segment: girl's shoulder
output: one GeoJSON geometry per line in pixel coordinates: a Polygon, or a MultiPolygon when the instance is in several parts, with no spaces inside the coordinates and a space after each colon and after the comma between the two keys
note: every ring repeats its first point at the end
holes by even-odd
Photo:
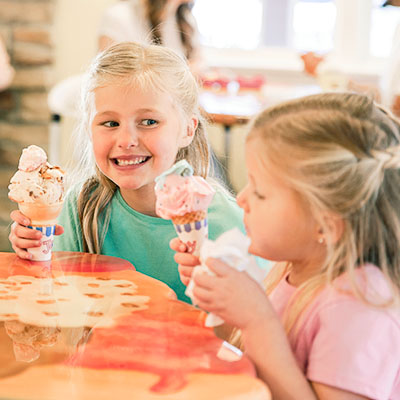
{"type": "Polygon", "coordinates": [[[347,315],[349,322],[357,318],[365,321],[372,320],[384,320],[394,328],[400,336],[400,309],[399,302],[395,300],[399,295],[394,290],[386,277],[379,268],[372,264],[368,264],[356,269],[353,275],[346,273],[335,279],[331,285],[327,285],[316,297],[311,308],[314,309],[314,315],[326,315],[328,319],[336,320],[334,318],[343,319],[347,315]]]}
{"type": "Polygon", "coordinates": [[[388,299],[391,294],[390,286],[381,270],[374,265],[366,265],[354,271],[354,277],[344,273],[330,285],[325,287],[316,297],[299,325],[296,339],[296,357],[310,381],[319,382],[372,398],[396,398],[399,393],[400,322],[400,309],[397,305],[384,307],[381,299],[388,299]],[[358,286],[361,294],[365,295],[367,300],[375,301],[371,304],[354,294],[354,281],[358,286]]]}
{"type": "Polygon", "coordinates": [[[389,281],[380,268],[372,264],[365,264],[355,270],[353,274],[347,272],[335,279],[330,290],[328,289],[329,293],[335,293],[336,291],[338,297],[359,297],[357,294],[373,305],[378,305],[392,300],[397,294],[393,292],[393,288],[389,281]]]}

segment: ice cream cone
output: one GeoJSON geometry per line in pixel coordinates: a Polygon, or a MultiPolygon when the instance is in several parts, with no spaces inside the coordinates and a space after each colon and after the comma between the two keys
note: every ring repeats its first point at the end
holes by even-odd
{"type": "Polygon", "coordinates": [[[208,238],[208,226],[207,211],[197,211],[185,214],[182,216],[174,216],[172,219],[176,231],[181,241],[187,245],[188,252],[198,257],[200,249],[204,241],[204,240],[208,238]]]}
{"type": "Polygon", "coordinates": [[[20,202],[18,205],[21,212],[26,216],[31,219],[31,225],[28,227],[42,232],[41,245],[38,247],[32,248],[28,248],[27,251],[32,254],[32,261],[46,261],[51,259],[51,250],[53,246],[53,242],[56,222],[56,220],[62,208],[64,202],[58,202],[52,205],[31,203],[24,203],[20,202]]]}
{"type": "Polygon", "coordinates": [[[202,245],[208,237],[208,228],[207,211],[215,192],[215,191],[205,179],[200,176],[193,175],[193,168],[188,164],[186,160],[181,160],[172,167],[156,178],[155,192],[157,197],[156,204],[156,213],[161,217],[165,219],[171,219],[174,225],[176,231],[181,241],[185,243],[187,247],[187,252],[193,254],[198,257],[202,245]]]}
{"type": "Polygon", "coordinates": [[[50,205],[46,204],[29,203],[23,202],[18,203],[19,208],[22,213],[26,216],[31,219],[32,225],[43,225],[41,226],[50,225],[54,225],[57,218],[61,211],[63,205],[62,201],[50,205]]]}

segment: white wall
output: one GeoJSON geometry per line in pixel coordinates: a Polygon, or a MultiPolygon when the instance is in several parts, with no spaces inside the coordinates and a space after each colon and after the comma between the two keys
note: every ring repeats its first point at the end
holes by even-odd
{"type": "Polygon", "coordinates": [[[104,9],[108,6],[116,2],[116,0],[57,0],[54,30],[54,38],[56,47],[55,54],[56,82],[71,75],[82,72],[96,53],[97,49],[97,31],[99,22],[104,9]]]}
{"type": "MultiPolygon", "coordinates": [[[[59,83],[64,79],[76,74],[83,73],[97,52],[97,31],[99,22],[104,9],[115,2],[117,0],[57,0],[56,4],[54,29],[53,34],[55,46],[55,67],[54,84],[59,83]]],[[[61,131],[59,135],[58,148],[60,152],[59,163],[64,167],[70,160],[70,156],[72,153],[72,145],[70,142],[71,133],[74,128],[75,120],[69,117],[64,117],[61,126],[61,131]]]]}

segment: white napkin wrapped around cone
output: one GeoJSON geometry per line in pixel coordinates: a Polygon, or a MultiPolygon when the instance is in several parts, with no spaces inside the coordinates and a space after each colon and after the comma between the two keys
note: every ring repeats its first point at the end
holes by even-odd
{"type": "MultiPolygon", "coordinates": [[[[193,304],[196,305],[193,293],[193,289],[195,285],[193,278],[196,274],[202,273],[215,274],[206,266],[205,261],[209,258],[214,258],[219,259],[231,267],[239,271],[244,271],[252,278],[262,286],[267,271],[258,266],[254,257],[248,253],[248,248],[250,244],[250,239],[241,232],[237,227],[221,235],[218,239],[214,241],[207,239],[203,244],[200,251],[200,257],[201,265],[195,267],[192,277],[186,289],[185,294],[192,299],[193,304]]],[[[224,323],[223,319],[211,313],[206,317],[205,325],[209,327],[217,326],[224,323]]]]}

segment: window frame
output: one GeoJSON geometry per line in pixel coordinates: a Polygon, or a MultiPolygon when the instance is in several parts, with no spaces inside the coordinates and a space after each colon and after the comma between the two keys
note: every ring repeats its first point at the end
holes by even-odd
{"type": "MultiPolygon", "coordinates": [[[[373,0],[335,0],[337,15],[334,37],[334,47],[329,56],[329,61],[335,65],[339,65],[343,72],[359,79],[372,82],[377,80],[384,70],[385,58],[372,56],[370,52],[370,39],[371,15],[373,8],[373,0]]],[[[205,47],[204,52],[206,64],[211,67],[232,69],[240,71],[257,73],[270,72],[285,74],[298,74],[303,72],[303,64],[296,50],[283,46],[262,46],[256,50],[228,49],[205,47]]],[[[285,3],[289,13],[293,10],[294,0],[278,0],[285,3]]],[[[263,6],[268,8],[268,3],[277,0],[264,0],[263,6]]],[[[268,20],[265,16],[264,22],[268,20]]]]}

